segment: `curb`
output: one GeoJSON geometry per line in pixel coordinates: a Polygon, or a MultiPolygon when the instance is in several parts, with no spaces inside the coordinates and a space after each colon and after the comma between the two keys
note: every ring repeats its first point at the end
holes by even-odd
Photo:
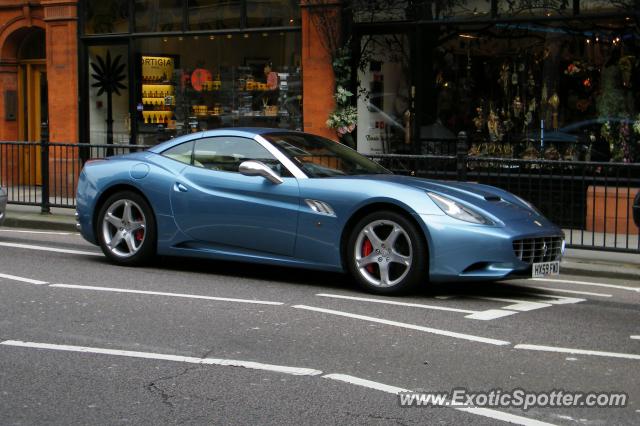
{"type": "Polygon", "coordinates": [[[7,216],[3,225],[5,227],[28,228],[40,230],[67,231],[65,232],[78,232],[75,225],[75,221],[72,223],[68,221],[45,220],[34,218],[17,217],[7,216]]]}
{"type": "Polygon", "coordinates": [[[560,277],[564,272],[565,274],[588,277],[594,277],[615,279],[628,280],[639,283],[638,286],[640,289],[640,269],[638,269],[621,264],[611,264],[605,265],[601,264],[585,265],[584,267],[582,262],[570,262],[562,262],[560,266],[560,277]]]}

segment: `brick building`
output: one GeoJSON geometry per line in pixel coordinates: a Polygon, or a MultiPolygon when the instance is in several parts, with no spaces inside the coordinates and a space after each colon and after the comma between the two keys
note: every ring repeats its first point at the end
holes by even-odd
{"type": "Polygon", "coordinates": [[[51,0],[33,1],[8,0],[0,2],[0,140],[40,140],[40,123],[47,120],[50,124],[52,141],[77,141],[79,128],[78,116],[77,24],[76,2],[51,0]]]}

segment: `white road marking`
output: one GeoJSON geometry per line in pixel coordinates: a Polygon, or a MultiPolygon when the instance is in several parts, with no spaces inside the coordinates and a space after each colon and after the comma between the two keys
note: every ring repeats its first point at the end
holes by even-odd
{"type": "Polygon", "coordinates": [[[513,347],[516,349],[520,349],[540,351],[564,353],[599,356],[640,360],[640,354],[632,354],[608,352],[579,349],[547,346],[526,344],[518,344],[513,347]]]}
{"type": "Polygon", "coordinates": [[[199,295],[175,293],[163,292],[148,291],[128,289],[93,286],[89,286],[65,284],[51,284],[50,287],[61,288],[87,290],[108,292],[141,294],[185,298],[198,299],[244,303],[268,305],[283,305],[283,302],[264,301],[258,300],[217,297],[199,295]]]}
{"type": "Polygon", "coordinates": [[[630,336],[630,338],[636,340],[640,340],[640,335],[634,335],[630,336]]]}
{"type": "Polygon", "coordinates": [[[495,345],[510,345],[510,342],[506,341],[488,338],[438,329],[411,324],[399,322],[345,312],[321,308],[302,305],[294,305],[293,308],[301,309],[329,314],[357,319],[377,323],[404,328],[450,337],[495,345]]]}
{"type": "Polygon", "coordinates": [[[395,301],[389,300],[359,297],[331,294],[320,293],[315,296],[368,302],[401,306],[412,307],[426,309],[446,311],[469,314],[464,317],[468,319],[485,320],[490,320],[516,314],[516,312],[512,311],[493,309],[482,311],[477,311],[439,306],[395,301]]]}
{"type": "Polygon", "coordinates": [[[421,304],[413,303],[401,302],[389,300],[360,297],[321,293],[315,295],[322,297],[343,299],[350,300],[361,301],[385,304],[420,308],[427,309],[447,311],[462,313],[473,314],[478,313],[478,311],[461,309],[430,305],[421,304]]]}
{"type": "Polygon", "coordinates": [[[587,299],[550,295],[537,293],[522,293],[522,294],[534,297],[550,298],[555,300],[545,300],[544,303],[559,305],[566,304],[573,304],[583,302],[587,299]]]}
{"type": "Polygon", "coordinates": [[[491,297],[473,296],[473,298],[484,300],[506,302],[514,304],[507,306],[503,308],[507,310],[524,311],[529,311],[549,307],[552,305],[548,303],[529,301],[519,299],[515,299],[499,298],[491,297]]]}
{"type": "MultiPolygon", "coordinates": [[[[490,418],[524,426],[550,426],[551,424],[524,417],[491,409],[475,407],[458,407],[454,405],[448,405],[443,405],[459,411],[490,418]]],[[[328,374],[321,377],[338,381],[384,392],[396,395],[402,392],[410,392],[409,390],[344,374],[328,374]]]]}
{"type": "Polygon", "coordinates": [[[551,282],[572,284],[602,287],[620,289],[629,291],[640,292],[640,288],[624,286],[609,284],[599,283],[580,281],[566,280],[552,279],[534,278],[530,278],[531,281],[551,282]]]}
{"type": "Polygon", "coordinates": [[[35,245],[20,244],[14,243],[0,242],[0,246],[15,248],[28,249],[33,250],[54,252],[59,253],[72,254],[76,254],[94,256],[103,256],[103,253],[85,251],[65,249],[35,245]]]}
{"type": "Polygon", "coordinates": [[[613,296],[611,294],[599,293],[581,291],[569,290],[560,289],[541,286],[525,286],[527,287],[519,286],[510,286],[519,289],[531,289],[544,290],[554,292],[566,293],[573,294],[593,296],[600,297],[606,297],[608,298],[613,296]]]}
{"type": "Polygon", "coordinates": [[[11,340],[0,342],[0,345],[39,349],[98,354],[160,360],[188,363],[196,364],[241,367],[250,369],[261,370],[283,373],[293,375],[298,375],[313,376],[323,374],[320,370],[259,363],[257,362],[227,359],[207,358],[201,358],[185,356],[134,351],[118,350],[101,348],[52,344],[11,340]]]}
{"type": "Polygon", "coordinates": [[[0,273],[0,278],[22,282],[23,282],[31,284],[40,285],[48,284],[48,282],[44,281],[37,280],[6,274],[4,274],[0,273]]]}
{"type": "Polygon", "coordinates": [[[337,374],[328,374],[321,376],[324,378],[339,381],[380,391],[393,394],[398,394],[402,392],[411,392],[407,389],[406,389],[388,385],[381,383],[364,379],[349,375],[335,373],[337,374]]]}
{"type": "Polygon", "coordinates": [[[73,235],[77,236],[81,235],[79,233],[67,232],[42,231],[26,230],[21,230],[2,228],[4,229],[0,229],[0,232],[13,233],[35,234],[58,235],[64,236],[73,235]]]}
{"type": "Polygon", "coordinates": [[[485,320],[491,320],[508,316],[516,314],[518,312],[508,310],[498,309],[490,309],[483,311],[479,311],[473,314],[464,317],[468,319],[485,320]]]}

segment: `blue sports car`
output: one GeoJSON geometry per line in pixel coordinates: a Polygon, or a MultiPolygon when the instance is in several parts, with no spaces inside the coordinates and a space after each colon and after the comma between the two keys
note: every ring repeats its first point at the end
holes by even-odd
{"type": "Polygon", "coordinates": [[[117,264],[132,265],[150,260],[154,255],[187,256],[348,272],[365,290],[383,294],[405,291],[428,282],[493,280],[515,275],[540,276],[557,273],[564,248],[563,232],[526,201],[498,188],[472,183],[436,181],[396,175],[344,145],[311,134],[275,129],[225,129],[192,134],[168,141],[143,152],[87,162],[80,176],[77,197],[78,226],[85,239],[100,246],[105,255],[117,264]]]}

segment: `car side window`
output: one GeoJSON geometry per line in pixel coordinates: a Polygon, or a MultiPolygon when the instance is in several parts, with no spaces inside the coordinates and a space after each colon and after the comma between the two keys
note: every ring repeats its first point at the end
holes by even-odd
{"type": "Polygon", "coordinates": [[[270,152],[257,142],[251,139],[239,137],[211,137],[197,140],[195,143],[194,154],[194,165],[212,170],[238,173],[240,164],[245,161],[254,160],[262,162],[273,169],[276,173],[282,176],[291,176],[288,172],[282,165],[270,152]]]}
{"type": "Polygon", "coordinates": [[[173,147],[166,150],[161,153],[164,156],[183,163],[188,164],[192,164],[192,160],[193,146],[194,145],[193,140],[173,147]]]}

